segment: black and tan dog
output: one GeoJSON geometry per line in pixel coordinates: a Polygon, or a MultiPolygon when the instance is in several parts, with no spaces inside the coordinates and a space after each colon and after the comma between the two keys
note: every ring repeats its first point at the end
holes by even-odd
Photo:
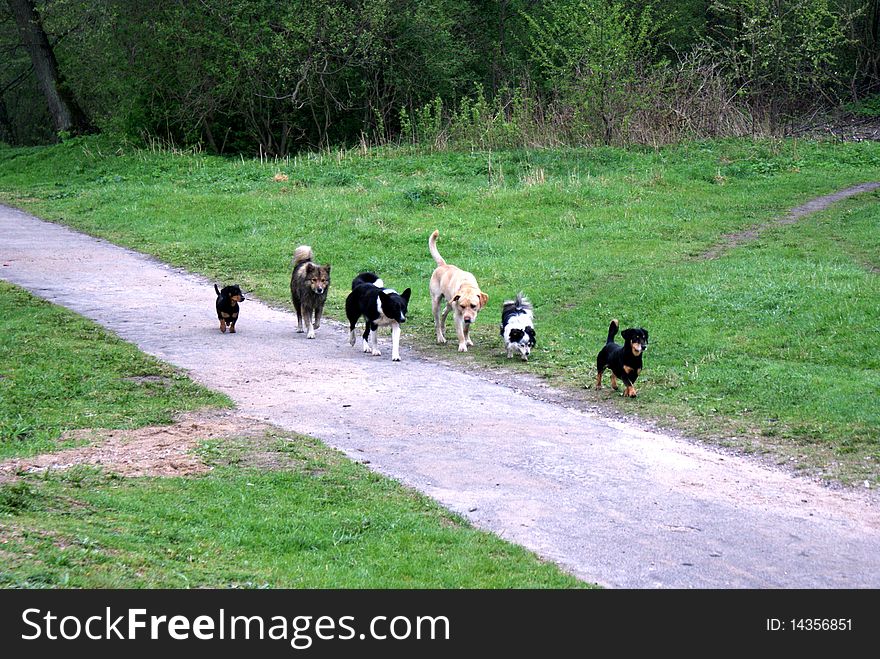
{"type": "Polygon", "coordinates": [[[297,332],[302,334],[304,319],[308,339],[315,339],[315,330],[319,328],[324,307],[327,297],[330,284],[331,265],[320,265],[314,262],[314,255],[311,247],[302,244],[295,251],[292,263],[293,267],[290,284],[291,298],[297,314],[298,326],[297,332]]]}
{"type": "Polygon", "coordinates": [[[624,330],[621,334],[625,341],[623,346],[616,344],[614,340],[619,328],[618,319],[613,319],[610,324],[606,343],[597,356],[597,373],[596,388],[601,390],[603,374],[606,368],[611,370],[611,385],[613,389],[618,390],[617,378],[621,379],[625,385],[624,396],[629,397],[636,397],[636,392],[634,384],[642,369],[643,362],[642,357],[648,345],[648,331],[643,328],[631,328],[624,330]]]}
{"type": "Polygon", "coordinates": [[[238,285],[233,285],[225,286],[221,291],[215,283],[214,288],[217,295],[216,302],[216,310],[220,325],[220,331],[225,333],[228,327],[231,334],[236,332],[235,326],[239,316],[239,303],[246,299],[238,285]]]}

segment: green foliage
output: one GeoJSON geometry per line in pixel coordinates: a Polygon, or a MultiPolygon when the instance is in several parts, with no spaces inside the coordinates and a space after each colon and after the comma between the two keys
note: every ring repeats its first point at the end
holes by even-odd
{"type": "Polygon", "coordinates": [[[854,114],[866,117],[880,117],[880,94],[876,94],[860,101],[849,103],[844,107],[854,114]]]}
{"type": "MultiPolygon", "coordinates": [[[[676,0],[660,3],[635,3],[624,0],[557,0],[541,3],[524,0],[441,0],[417,3],[406,0],[309,0],[281,4],[263,0],[210,0],[170,3],[44,0],[36,3],[53,43],[67,86],[105,133],[173,148],[199,148],[209,152],[275,157],[310,149],[405,142],[446,147],[499,148],[503,146],[612,143],[663,144],[684,138],[741,135],[744,121],[753,135],[778,133],[788,116],[813,112],[815,105],[833,106],[845,93],[850,102],[875,91],[880,81],[880,57],[876,30],[880,6],[875,0],[676,0]]],[[[8,56],[0,76],[0,140],[19,145],[54,140],[44,102],[30,72],[30,61],[0,3],[0,51],[8,56]]]]}
{"type": "Polygon", "coordinates": [[[627,118],[634,110],[640,98],[632,91],[632,85],[639,76],[650,75],[648,69],[655,60],[655,39],[662,28],[651,3],[635,6],[616,0],[562,0],[550,4],[539,14],[526,16],[531,27],[530,42],[533,49],[533,57],[549,83],[574,110],[575,115],[588,134],[608,144],[620,136],[627,118]]]}
{"type": "Polygon", "coordinates": [[[718,55],[752,103],[764,105],[769,119],[775,122],[795,105],[805,101],[814,102],[816,95],[836,93],[839,83],[837,53],[844,41],[846,16],[841,14],[833,0],[780,0],[774,3],[763,0],[715,0],[710,9],[717,21],[714,31],[714,42],[718,55]]]}

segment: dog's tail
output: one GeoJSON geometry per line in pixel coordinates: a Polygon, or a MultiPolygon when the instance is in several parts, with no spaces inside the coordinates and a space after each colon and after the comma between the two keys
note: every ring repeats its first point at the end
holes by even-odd
{"type": "Polygon", "coordinates": [[[311,247],[307,245],[302,245],[296,248],[292,261],[292,265],[295,267],[301,263],[313,260],[313,252],[311,247]]]}
{"type": "Polygon", "coordinates": [[[436,246],[436,243],[439,236],[439,230],[435,230],[429,238],[429,249],[431,254],[438,266],[446,265],[446,262],[440,254],[436,246]]]}
{"type": "Polygon", "coordinates": [[[619,323],[617,319],[612,319],[609,328],[608,335],[606,343],[613,342],[616,335],[619,329],[619,323]]]}
{"type": "Polygon", "coordinates": [[[529,300],[520,291],[517,295],[515,300],[506,300],[502,306],[502,312],[508,312],[512,313],[514,312],[531,311],[533,308],[529,300]]]}
{"type": "Polygon", "coordinates": [[[214,287],[215,291],[217,296],[220,296],[220,291],[216,283],[215,282],[214,287]]]}

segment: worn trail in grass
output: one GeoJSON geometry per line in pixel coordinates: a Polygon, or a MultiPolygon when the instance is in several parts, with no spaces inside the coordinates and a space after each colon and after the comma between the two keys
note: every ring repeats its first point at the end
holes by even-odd
{"type": "MultiPolygon", "coordinates": [[[[660,434],[646,432],[601,419],[426,360],[404,348],[402,363],[392,363],[384,340],[385,355],[373,359],[348,346],[346,330],[333,323],[320,328],[315,342],[295,334],[293,315],[248,299],[236,335],[220,335],[215,326],[211,283],[142,256],[9,209],[1,209],[0,224],[5,240],[0,256],[0,276],[97,321],[151,354],[190,371],[193,378],[232,397],[242,413],[317,437],[353,457],[424,492],[475,523],[555,561],[586,580],[621,587],[880,587],[880,511],[865,493],[831,491],[816,484],[660,434]]],[[[542,386],[524,378],[523,385],[542,386]]]]}

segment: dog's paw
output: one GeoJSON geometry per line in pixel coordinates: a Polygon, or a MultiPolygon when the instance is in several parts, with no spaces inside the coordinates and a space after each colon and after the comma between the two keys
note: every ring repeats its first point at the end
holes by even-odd
{"type": "Polygon", "coordinates": [[[315,339],[316,337],[314,331],[311,331],[307,333],[307,339],[315,339]]]}
{"type": "Polygon", "coordinates": [[[381,356],[381,351],[378,349],[373,349],[371,352],[372,356],[381,356]]]}
{"type": "Polygon", "coordinates": [[[445,344],[447,341],[445,337],[438,335],[436,338],[438,344],[445,344]]]}
{"type": "Polygon", "coordinates": [[[465,344],[459,344],[458,349],[459,352],[467,352],[468,350],[467,345],[465,344]]]}
{"type": "Polygon", "coordinates": [[[225,326],[221,326],[220,329],[221,332],[225,334],[226,332],[226,328],[225,326]]]}
{"type": "Polygon", "coordinates": [[[392,360],[393,362],[397,362],[401,361],[401,359],[399,355],[395,355],[397,356],[392,356],[392,360]]]}
{"type": "Polygon", "coordinates": [[[296,333],[304,333],[304,329],[300,327],[296,331],[296,333]]]}
{"type": "Polygon", "coordinates": [[[371,348],[369,344],[365,341],[362,349],[364,353],[370,353],[372,349],[371,348]]]}
{"type": "Polygon", "coordinates": [[[474,345],[473,341],[469,338],[466,339],[466,343],[468,346],[472,346],[474,345]]]}
{"type": "Polygon", "coordinates": [[[236,333],[236,330],[234,326],[231,326],[229,330],[231,334],[232,333],[236,333]]]}

